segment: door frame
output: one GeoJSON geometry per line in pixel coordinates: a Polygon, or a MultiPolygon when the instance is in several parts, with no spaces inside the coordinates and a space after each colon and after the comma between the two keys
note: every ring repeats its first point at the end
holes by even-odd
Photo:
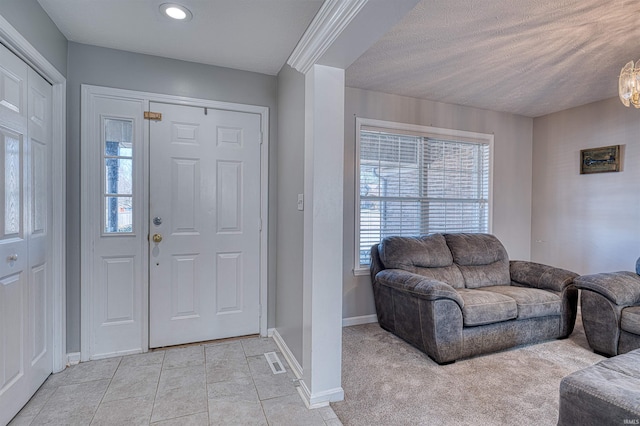
{"type": "Polygon", "coordinates": [[[52,267],[52,286],[53,310],[52,339],[53,353],[52,372],[58,372],[63,370],[67,364],[66,331],[66,78],[28,41],[5,19],[0,14],[0,42],[48,81],[52,86],[52,147],[51,151],[52,169],[52,228],[50,233],[51,243],[51,252],[47,254],[47,261],[52,267]]]}
{"type": "MultiPolygon", "coordinates": [[[[90,163],[95,157],[96,143],[90,144],[92,135],[91,115],[87,111],[93,97],[109,97],[118,99],[143,101],[147,112],[151,102],[162,103],[258,114],[261,120],[260,173],[260,211],[261,219],[259,271],[260,311],[259,331],[261,336],[267,337],[268,315],[268,234],[269,226],[268,203],[269,177],[269,107],[217,101],[180,96],[130,90],[83,84],[81,88],[81,177],[81,194],[89,194],[89,183],[95,179],[94,173],[99,169],[90,163]]],[[[149,277],[148,270],[149,248],[147,237],[149,230],[149,159],[150,133],[145,125],[143,145],[143,160],[144,192],[142,196],[143,216],[146,220],[141,233],[140,242],[143,246],[144,263],[143,267],[142,292],[141,309],[140,349],[132,348],[131,353],[147,352],[149,348],[149,277]]],[[[98,359],[93,357],[91,345],[93,327],[92,320],[94,312],[92,303],[93,287],[92,279],[93,273],[93,254],[81,249],[81,360],[98,359]]],[[[95,225],[95,218],[101,217],[101,213],[92,207],[86,196],[81,202],[81,247],[93,247],[93,233],[88,231],[95,225]]],[[[102,357],[119,355],[115,353],[102,356],[102,357]]]]}

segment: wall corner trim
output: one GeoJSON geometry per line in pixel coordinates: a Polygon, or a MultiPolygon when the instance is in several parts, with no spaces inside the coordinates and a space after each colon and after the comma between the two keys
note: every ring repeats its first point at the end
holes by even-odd
{"type": "Polygon", "coordinates": [[[277,330],[274,328],[269,330],[269,337],[272,337],[288,363],[291,368],[297,379],[301,379],[303,376],[303,370],[301,366],[295,357],[282,337],[277,330]]]}
{"type": "Polygon", "coordinates": [[[369,314],[371,315],[358,316],[346,318],[343,318],[342,323],[343,327],[359,325],[372,323],[376,323],[378,322],[376,314],[369,314]]]}
{"type": "Polygon", "coordinates": [[[287,61],[287,64],[305,75],[330,47],[369,0],[326,0],[321,7],[287,61]]]}
{"type": "Polygon", "coordinates": [[[274,340],[276,344],[284,356],[292,370],[298,380],[298,384],[297,389],[300,396],[308,409],[314,409],[328,406],[330,402],[341,401],[344,399],[344,391],[341,387],[332,389],[316,394],[312,395],[303,379],[303,370],[279,333],[276,329],[269,329],[269,334],[274,340]]]}
{"type": "Polygon", "coordinates": [[[80,360],[81,356],[80,352],[75,352],[71,353],[67,353],[66,359],[67,357],[66,366],[71,366],[80,363],[80,360]]]}
{"type": "Polygon", "coordinates": [[[65,78],[45,57],[22,36],[5,18],[0,15],[0,39],[4,43],[8,44],[8,48],[12,51],[30,66],[44,75],[43,77],[51,83],[59,83],[66,82],[65,78]]]}
{"type": "Polygon", "coordinates": [[[328,406],[331,402],[335,402],[344,400],[344,390],[340,387],[328,390],[312,395],[306,384],[303,380],[299,380],[298,392],[308,409],[314,409],[328,406]]]}

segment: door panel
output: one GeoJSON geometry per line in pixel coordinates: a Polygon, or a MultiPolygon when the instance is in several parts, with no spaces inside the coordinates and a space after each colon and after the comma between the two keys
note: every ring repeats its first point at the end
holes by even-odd
{"type": "Polygon", "coordinates": [[[46,264],[42,264],[36,266],[31,269],[31,276],[29,280],[29,304],[32,315],[31,328],[31,353],[32,355],[31,364],[34,365],[44,358],[47,357],[51,350],[49,343],[50,337],[48,333],[49,329],[50,319],[47,314],[50,310],[48,304],[48,292],[47,283],[48,281],[46,264]]]}
{"type": "Polygon", "coordinates": [[[215,284],[217,307],[216,312],[220,314],[224,313],[241,312],[243,304],[243,291],[242,266],[243,264],[242,253],[218,253],[216,265],[217,269],[215,284]]]}
{"type": "Polygon", "coordinates": [[[27,113],[26,109],[27,103],[27,80],[28,68],[25,63],[3,46],[0,46],[0,108],[3,112],[3,120],[9,120],[18,122],[22,122],[27,113]]]}
{"type": "Polygon", "coordinates": [[[175,295],[172,305],[171,316],[172,319],[182,319],[199,317],[197,286],[199,279],[199,274],[198,255],[173,255],[171,259],[172,263],[171,268],[171,293],[175,295]]]}
{"type": "Polygon", "coordinates": [[[209,109],[185,106],[151,103],[150,110],[162,113],[163,120],[150,122],[150,216],[163,218],[160,225],[150,224],[150,235],[162,234],[162,241],[150,244],[150,347],[156,347],[258,333],[260,314],[260,116],[256,114],[209,109]]]}
{"type": "MultiPolygon", "coordinates": [[[[0,373],[0,394],[7,392],[11,392],[11,387],[15,385],[24,375],[24,352],[25,348],[24,341],[25,330],[23,310],[24,306],[24,293],[23,289],[25,286],[23,273],[18,273],[0,279],[0,299],[2,302],[2,311],[0,317],[2,321],[2,327],[3,347],[0,357],[3,361],[1,365],[2,369],[0,373]]],[[[18,388],[24,386],[15,386],[18,388]]]]}
{"type": "Polygon", "coordinates": [[[198,234],[197,213],[200,209],[200,188],[198,184],[200,177],[199,161],[192,159],[178,159],[174,158],[172,161],[172,173],[171,198],[176,201],[172,205],[172,210],[171,222],[173,226],[172,235],[185,234],[189,234],[193,235],[198,234]]]}
{"type": "Polygon", "coordinates": [[[242,187],[243,171],[241,162],[218,161],[217,166],[217,230],[218,234],[227,233],[242,233],[242,187]]]}
{"type": "Polygon", "coordinates": [[[29,295],[29,312],[31,353],[30,364],[31,373],[30,386],[35,391],[46,379],[51,372],[53,359],[52,346],[53,327],[52,322],[53,301],[51,268],[47,261],[52,245],[50,233],[52,217],[52,190],[51,177],[52,105],[52,87],[34,71],[28,68],[28,143],[26,147],[26,154],[28,165],[28,171],[25,175],[30,185],[30,193],[26,201],[29,211],[25,218],[28,235],[29,295]]]}

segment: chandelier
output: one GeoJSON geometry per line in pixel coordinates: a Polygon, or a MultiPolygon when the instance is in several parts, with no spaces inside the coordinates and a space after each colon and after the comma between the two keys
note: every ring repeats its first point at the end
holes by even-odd
{"type": "Polygon", "coordinates": [[[629,107],[631,103],[636,108],[640,108],[640,60],[638,60],[635,65],[633,61],[628,62],[621,70],[619,78],[619,95],[620,99],[625,106],[629,107]]]}

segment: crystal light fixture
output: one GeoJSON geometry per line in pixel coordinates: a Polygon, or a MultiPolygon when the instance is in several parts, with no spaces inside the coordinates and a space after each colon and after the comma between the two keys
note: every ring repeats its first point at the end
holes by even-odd
{"type": "Polygon", "coordinates": [[[619,95],[620,99],[625,106],[629,107],[631,103],[636,108],[640,108],[640,60],[638,60],[635,65],[633,61],[628,62],[622,69],[619,78],[619,95]]]}

